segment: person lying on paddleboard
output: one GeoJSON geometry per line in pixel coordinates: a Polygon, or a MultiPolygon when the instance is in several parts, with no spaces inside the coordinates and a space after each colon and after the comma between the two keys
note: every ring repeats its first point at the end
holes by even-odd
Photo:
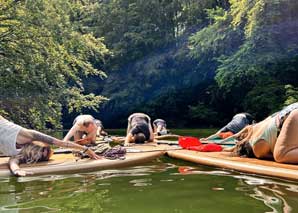
{"type": "Polygon", "coordinates": [[[236,146],[229,150],[233,152],[233,154],[237,156],[248,157],[254,157],[262,159],[273,159],[277,162],[284,163],[298,163],[298,103],[295,103],[286,107],[282,110],[268,117],[264,120],[260,122],[253,125],[249,125],[241,131],[232,137],[237,137],[241,136],[243,139],[237,142],[236,146]]]}
{"type": "Polygon", "coordinates": [[[202,141],[206,140],[210,140],[218,138],[222,138],[223,139],[235,134],[242,130],[245,127],[255,122],[253,117],[251,114],[247,113],[238,113],[240,114],[236,114],[229,123],[214,134],[206,138],[201,138],[202,141]]]}
{"type": "Polygon", "coordinates": [[[33,148],[33,141],[39,141],[44,143],[48,145],[54,145],[56,146],[81,150],[92,158],[95,159],[101,159],[92,150],[87,147],[82,146],[68,141],[66,142],[60,140],[37,131],[29,129],[24,128],[14,123],[9,121],[1,116],[0,117],[0,151],[3,155],[7,156],[11,156],[9,163],[10,169],[13,174],[17,176],[25,176],[26,172],[21,170],[17,164],[24,162],[28,163],[48,159],[50,154],[50,149],[46,148],[47,150],[37,148],[33,148]],[[27,157],[22,156],[32,156],[34,157],[28,160],[27,161],[27,157]]]}
{"type": "Polygon", "coordinates": [[[129,143],[145,143],[145,141],[149,142],[153,142],[154,140],[154,136],[151,124],[151,120],[149,116],[143,113],[135,113],[131,115],[130,115],[128,119],[127,135],[126,136],[125,140],[124,145],[129,145],[129,143]]]}
{"type": "Polygon", "coordinates": [[[94,144],[96,141],[96,137],[97,135],[106,134],[103,129],[102,123],[101,122],[90,115],[79,115],[74,119],[72,127],[64,138],[63,141],[67,141],[71,139],[73,137],[74,141],[82,145],[90,144],[94,144]]]}
{"type": "Polygon", "coordinates": [[[154,135],[159,136],[165,135],[169,134],[169,132],[166,127],[166,123],[165,120],[161,119],[157,119],[153,121],[153,129],[154,135]]]}

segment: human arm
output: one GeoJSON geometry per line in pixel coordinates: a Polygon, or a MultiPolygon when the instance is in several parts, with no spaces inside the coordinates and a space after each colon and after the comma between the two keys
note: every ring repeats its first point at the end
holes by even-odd
{"type": "Polygon", "coordinates": [[[246,137],[242,134],[245,134],[246,131],[248,131],[249,126],[246,127],[241,130],[241,131],[226,138],[221,141],[221,143],[224,143],[230,141],[232,139],[242,140],[242,139],[246,137]],[[241,139],[240,137],[241,135],[241,139]]]}
{"type": "Polygon", "coordinates": [[[233,152],[235,150],[236,146],[232,146],[234,147],[225,147],[224,146],[223,151],[228,152],[233,152]]]}
{"type": "Polygon", "coordinates": [[[26,171],[20,169],[19,164],[19,159],[17,157],[13,156],[14,157],[10,157],[8,164],[9,164],[9,168],[12,174],[16,176],[25,176],[29,174],[31,175],[34,173],[26,171]]]}
{"type": "Polygon", "coordinates": [[[128,133],[125,138],[124,145],[125,146],[129,146],[129,142],[130,144],[133,140],[133,135],[130,133],[128,133]]]}
{"type": "Polygon", "coordinates": [[[211,135],[206,138],[202,138],[199,140],[206,141],[218,138],[219,136],[220,131],[216,132],[215,134],[211,135]]]}
{"type": "Polygon", "coordinates": [[[126,134],[128,135],[131,129],[132,128],[130,119],[128,119],[128,124],[126,134]]]}
{"type": "Polygon", "coordinates": [[[128,146],[131,141],[133,140],[133,136],[130,131],[132,127],[131,126],[131,120],[132,116],[133,115],[129,116],[128,120],[128,124],[127,128],[126,135],[124,142],[124,146],[128,146]]]}
{"type": "MultiPolygon", "coordinates": [[[[72,142],[67,141],[63,141],[55,138],[51,136],[45,134],[34,130],[22,129],[19,133],[17,137],[17,142],[21,144],[31,143],[34,141],[38,141],[51,145],[55,145],[61,147],[76,149],[78,150],[85,151],[86,147],[80,145],[72,142]]],[[[90,149],[85,152],[92,158],[95,159],[100,159],[100,157],[95,154],[91,149],[90,149]]]]}
{"type": "Polygon", "coordinates": [[[100,137],[101,136],[108,136],[108,133],[105,131],[104,131],[102,127],[98,127],[97,130],[96,136],[100,137]]]}
{"type": "Polygon", "coordinates": [[[150,136],[148,142],[154,142],[154,135],[152,127],[150,121],[149,123],[149,128],[150,136]]]}
{"type": "Polygon", "coordinates": [[[62,147],[68,148],[75,149],[82,151],[85,153],[91,158],[96,160],[101,159],[101,157],[97,155],[96,154],[96,153],[89,148],[84,146],[79,145],[79,144],[67,141],[67,142],[55,139],[53,142],[53,144],[57,146],[62,147]]]}
{"type": "Polygon", "coordinates": [[[77,124],[73,125],[72,127],[68,132],[64,138],[63,141],[69,141],[71,137],[73,137],[78,128],[77,124]]]}

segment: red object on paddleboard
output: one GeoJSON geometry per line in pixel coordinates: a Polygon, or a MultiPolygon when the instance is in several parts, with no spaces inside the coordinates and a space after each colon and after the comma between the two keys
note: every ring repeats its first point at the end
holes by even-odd
{"type": "Polygon", "coordinates": [[[219,133],[219,137],[223,139],[227,138],[233,135],[233,132],[227,131],[229,132],[223,132],[219,133]]]}
{"type": "Polygon", "coordinates": [[[202,145],[202,144],[198,138],[186,136],[180,136],[179,138],[179,142],[178,140],[180,146],[185,149],[192,146],[197,146],[202,145]]]}
{"type": "Polygon", "coordinates": [[[208,144],[204,144],[197,146],[191,146],[186,148],[189,150],[190,150],[202,152],[218,152],[222,151],[222,146],[219,145],[214,143],[210,143],[208,144]]]}

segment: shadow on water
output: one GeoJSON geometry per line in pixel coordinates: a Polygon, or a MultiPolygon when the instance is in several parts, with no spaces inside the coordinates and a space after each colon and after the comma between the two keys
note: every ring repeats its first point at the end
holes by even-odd
{"type": "Polygon", "coordinates": [[[53,175],[17,178],[0,178],[0,210],[4,212],[131,212],[243,212],[295,212],[298,208],[298,184],[293,182],[238,173],[227,170],[212,168],[175,160],[165,157],[151,163],[140,166],[116,170],[107,170],[88,173],[65,175],[53,175]]]}

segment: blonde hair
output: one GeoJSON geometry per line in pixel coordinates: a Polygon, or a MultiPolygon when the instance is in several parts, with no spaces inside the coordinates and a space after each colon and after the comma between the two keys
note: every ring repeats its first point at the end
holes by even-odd
{"type": "Polygon", "coordinates": [[[28,164],[35,163],[41,161],[48,161],[53,153],[50,147],[48,146],[43,145],[39,144],[31,143],[29,144],[25,144],[24,146],[16,157],[17,158],[19,159],[20,163],[24,163],[28,164]],[[44,151],[46,150],[47,152],[47,156],[44,156],[44,151]]]}

